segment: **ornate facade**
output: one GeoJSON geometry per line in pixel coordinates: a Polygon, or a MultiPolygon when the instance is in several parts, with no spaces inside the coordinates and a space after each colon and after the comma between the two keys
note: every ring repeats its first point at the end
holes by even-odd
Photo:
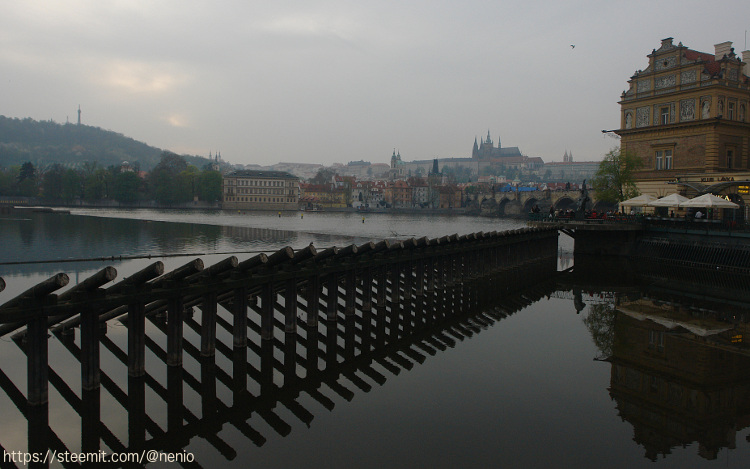
{"type": "Polygon", "coordinates": [[[750,179],[750,122],[748,114],[750,98],[750,81],[747,62],[750,58],[750,51],[743,52],[744,61],[735,54],[730,42],[716,44],[714,54],[692,50],[668,38],[663,40],[659,49],[648,55],[648,67],[644,70],[639,70],[629,79],[629,89],[621,95],[621,125],[615,132],[621,136],[621,149],[641,157],[645,166],[636,174],[638,188],[643,193],[659,196],[678,191],[690,196],[705,192],[727,195],[735,201],[742,202],[742,193],[748,199],[748,185],[741,182],[750,179]]]}

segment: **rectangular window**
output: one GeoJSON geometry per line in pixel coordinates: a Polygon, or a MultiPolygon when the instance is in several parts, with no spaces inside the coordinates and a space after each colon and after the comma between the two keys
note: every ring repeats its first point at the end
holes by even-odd
{"type": "Polygon", "coordinates": [[[672,154],[672,150],[665,150],[664,155],[665,160],[664,161],[664,169],[672,169],[672,160],[673,162],[672,154]]]}
{"type": "Polygon", "coordinates": [[[731,169],[732,167],[733,161],[733,151],[731,150],[727,150],[727,168],[731,169]]]}
{"type": "Polygon", "coordinates": [[[660,111],[661,119],[661,124],[664,125],[669,123],[670,112],[669,111],[669,107],[662,107],[660,111]]]}
{"type": "Polygon", "coordinates": [[[663,169],[663,151],[656,151],[655,156],[655,170],[659,170],[663,169]]]}
{"type": "Polygon", "coordinates": [[[734,102],[730,102],[728,103],[727,114],[727,118],[730,120],[734,120],[734,110],[735,106],[734,102]]]}

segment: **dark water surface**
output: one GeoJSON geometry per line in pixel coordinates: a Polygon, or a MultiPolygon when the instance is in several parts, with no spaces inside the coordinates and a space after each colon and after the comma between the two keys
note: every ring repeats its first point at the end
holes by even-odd
{"type": "MultiPolygon", "coordinates": [[[[702,291],[701,298],[688,298],[691,285],[675,285],[672,291],[654,284],[669,285],[668,270],[659,281],[628,266],[604,266],[598,260],[553,279],[526,279],[521,286],[513,274],[471,286],[479,290],[509,290],[496,296],[495,303],[358,357],[321,358],[320,374],[311,373],[299,364],[291,373],[282,366],[290,349],[302,354],[301,344],[284,347],[284,334],[275,336],[280,345],[265,356],[256,333],[245,357],[231,356],[231,334],[219,329],[216,340],[229,344],[229,353],[218,353],[210,364],[185,352],[183,384],[176,391],[166,367],[153,348],[146,358],[149,379],[140,391],[145,392],[145,421],[137,422],[121,394],[138,392],[117,355],[127,349],[127,329],[117,321],[109,322],[100,365],[113,384],[101,387],[99,417],[104,429],[100,446],[104,451],[144,447],[134,435],[145,434],[145,447],[193,454],[195,461],[182,467],[251,467],[256,468],[349,467],[668,468],[750,468],[750,355],[743,344],[733,344],[730,337],[746,332],[748,315],[742,304],[732,303],[732,290],[702,291]],[[259,371],[266,359],[278,363],[270,384],[251,372],[244,386],[232,381],[243,361],[259,371]],[[169,432],[169,404],[183,406],[183,431],[169,432]]],[[[274,215],[180,212],[87,210],[68,215],[29,213],[0,220],[0,274],[9,286],[0,295],[1,304],[57,271],[68,272],[72,284],[111,264],[123,278],[164,255],[199,253],[207,266],[238,250],[239,260],[288,245],[298,249],[312,242],[318,249],[386,238],[428,237],[519,228],[522,223],[466,217],[431,217],[416,215],[366,215],[318,213],[274,215]],[[149,259],[61,262],[65,260],[121,256],[153,256],[149,259]],[[32,260],[52,260],[56,263],[15,264],[32,260]]],[[[65,342],[50,335],[50,367],[66,386],[50,385],[49,426],[70,451],[82,450],[82,410],[90,400],[80,390],[80,367],[65,342]]],[[[14,389],[26,394],[26,357],[16,344],[5,336],[0,343],[0,420],[0,444],[5,451],[26,451],[29,444],[28,420],[14,401],[14,389]]],[[[339,324],[331,335],[344,349],[354,324],[339,324]]],[[[561,236],[560,265],[570,267],[571,241],[561,236]]],[[[164,334],[152,323],[146,330],[157,346],[166,348],[164,334]]],[[[195,257],[162,257],[168,271],[195,257]]],[[[186,339],[194,343],[197,335],[186,326],[186,339]]],[[[148,467],[178,467],[179,463],[156,463],[148,467]]]]}

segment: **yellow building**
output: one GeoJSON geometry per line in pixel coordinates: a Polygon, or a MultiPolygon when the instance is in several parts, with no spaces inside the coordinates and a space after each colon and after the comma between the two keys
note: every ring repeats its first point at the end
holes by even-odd
{"type": "Polygon", "coordinates": [[[299,198],[299,179],[287,172],[273,171],[239,170],[228,174],[223,177],[223,197],[222,208],[234,210],[297,210],[299,198]]]}
{"type": "Polygon", "coordinates": [[[690,197],[707,192],[725,196],[738,203],[744,204],[743,197],[750,200],[750,126],[748,113],[750,97],[750,81],[748,67],[750,52],[744,51],[742,60],[735,54],[730,41],[715,45],[715,53],[711,54],[692,50],[667,38],[662,41],[661,47],[648,55],[648,67],[638,71],[629,79],[629,89],[621,95],[621,128],[615,131],[621,138],[621,149],[641,157],[645,165],[636,175],[638,189],[643,193],[658,196],[679,192],[690,197]]]}
{"type": "Polygon", "coordinates": [[[335,208],[344,208],[348,206],[347,195],[343,187],[341,188],[334,187],[330,184],[307,184],[303,183],[301,186],[301,199],[304,204],[305,208],[314,208],[318,207],[335,208]]]}

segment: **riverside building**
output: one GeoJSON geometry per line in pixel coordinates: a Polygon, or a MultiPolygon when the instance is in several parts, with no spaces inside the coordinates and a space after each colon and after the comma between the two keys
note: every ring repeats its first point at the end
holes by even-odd
{"type": "Polygon", "coordinates": [[[731,42],[718,43],[713,54],[692,50],[680,43],[674,46],[672,38],[662,39],[660,48],[647,55],[649,65],[643,70],[639,70],[628,80],[629,89],[621,94],[621,127],[613,132],[621,136],[621,151],[633,153],[643,159],[644,166],[635,174],[638,188],[642,193],[659,197],[676,192],[690,197],[707,192],[725,197],[743,206],[750,200],[750,125],[748,113],[750,98],[750,82],[748,66],[750,51],[744,51],[741,58],[735,53],[731,42]]]}
{"type": "Polygon", "coordinates": [[[297,210],[299,199],[299,179],[288,172],[275,171],[238,170],[223,176],[223,197],[222,208],[234,210],[297,210]]]}

